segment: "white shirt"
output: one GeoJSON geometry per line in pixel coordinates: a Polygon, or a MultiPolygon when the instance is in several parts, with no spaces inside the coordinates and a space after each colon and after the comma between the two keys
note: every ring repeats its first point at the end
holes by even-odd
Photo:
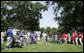
{"type": "Polygon", "coordinates": [[[70,38],[70,34],[68,34],[68,38],[70,38]]]}
{"type": "Polygon", "coordinates": [[[4,35],[4,32],[1,32],[1,35],[4,35]]]}
{"type": "Polygon", "coordinates": [[[30,36],[30,32],[28,32],[27,35],[30,36]]]}
{"type": "Polygon", "coordinates": [[[46,33],[42,33],[43,37],[46,37],[48,35],[46,33]]]}
{"type": "Polygon", "coordinates": [[[17,35],[17,30],[15,29],[13,29],[12,33],[13,31],[13,35],[17,35]]]}
{"type": "Polygon", "coordinates": [[[40,37],[40,34],[37,34],[38,37],[40,37]]]}

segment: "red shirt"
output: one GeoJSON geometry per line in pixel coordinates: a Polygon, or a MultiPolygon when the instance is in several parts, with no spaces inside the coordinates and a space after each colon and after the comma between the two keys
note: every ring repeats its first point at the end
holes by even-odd
{"type": "Polygon", "coordinates": [[[63,35],[59,34],[60,38],[62,38],[62,36],[63,35]]]}
{"type": "Polygon", "coordinates": [[[82,38],[82,34],[77,35],[80,37],[78,38],[82,38]]]}
{"type": "Polygon", "coordinates": [[[63,38],[67,38],[67,37],[66,33],[63,37],[63,38]]]}
{"type": "Polygon", "coordinates": [[[53,37],[57,35],[55,34],[54,34],[53,37]]]}
{"type": "Polygon", "coordinates": [[[76,39],[78,36],[78,34],[76,34],[75,37],[76,39]]]}
{"type": "Polygon", "coordinates": [[[62,36],[63,35],[59,34],[58,39],[62,38],[62,36]]]}
{"type": "Polygon", "coordinates": [[[74,37],[72,33],[72,38],[71,36],[72,41],[74,41],[74,37]]]}
{"type": "Polygon", "coordinates": [[[58,39],[60,39],[60,36],[58,36],[58,39]]]}

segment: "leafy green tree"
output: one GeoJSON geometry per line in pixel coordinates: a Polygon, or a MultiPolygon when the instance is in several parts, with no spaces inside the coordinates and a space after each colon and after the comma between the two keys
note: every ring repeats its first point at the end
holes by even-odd
{"type": "Polygon", "coordinates": [[[51,31],[51,28],[50,27],[46,27],[46,28],[45,32],[49,35],[51,31]]]}
{"type": "Polygon", "coordinates": [[[39,30],[39,19],[43,18],[42,17],[41,11],[43,11],[47,10],[47,6],[45,5],[40,4],[39,2],[33,3],[30,1],[1,1],[1,15],[6,17],[7,22],[9,23],[8,28],[10,26],[14,26],[22,28],[28,30],[39,30]]]}
{"type": "Polygon", "coordinates": [[[72,30],[76,30],[83,31],[83,1],[47,1],[46,4],[50,6],[50,5],[54,5],[53,6],[54,13],[56,17],[53,19],[59,22],[59,25],[65,27],[62,29],[66,32],[70,32],[72,30]],[[61,16],[58,15],[59,13],[60,15],[61,16]],[[60,11],[61,9],[61,13],[60,11]]]}
{"type": "Polygon", "coordinates": [[[46,30],[44,28],[40,28],[41,33],[42,33],[46,30]]]}
{"type": "Polygon", "coordinates": [[[3,28],[8,28],[7,25],[8,25],[7,20],[3,17],[1,17],[1,31],[5,29],[3,28]]]}
{"type": "Polygon", "coordinates": [[[51,30],[52,34],[56,34],[57,32],[56,31],[57,29],[53,27],[52,29],[51,27],[51,30]]]}
{"type": "Polygon", "coordinates": [[[59,26],[56,30],[57,34],[62,33],[66,32],[63,30],[65,28],[63,26],[59,26]]]}
{"type": "Polygon", "coordinates": [[[41,33],[40,37],[42,37],[42,33],[46,30],[45,29],[44,27],[40,28],[39,26],[41,33]]]}

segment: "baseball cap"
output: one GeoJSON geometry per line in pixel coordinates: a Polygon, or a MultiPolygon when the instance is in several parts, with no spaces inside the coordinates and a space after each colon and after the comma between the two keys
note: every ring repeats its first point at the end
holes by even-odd
{"type": "Polygon", "coordinates": [[[10,27],[8,28],[13,29],[13,27],[10,27]]]}

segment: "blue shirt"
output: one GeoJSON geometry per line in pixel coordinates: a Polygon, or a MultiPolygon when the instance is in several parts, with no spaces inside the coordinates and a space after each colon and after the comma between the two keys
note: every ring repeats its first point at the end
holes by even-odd
{"type": "Polygon", "coordinates": [[[33,37],[33,34],[31,32],[30,37],[33,37]]]}
{"type": "Polygon", "coordinates": [[[52,35],[50,35],[50,38],[52,38],[52,35]]]}
{"type": "Polygon", "coordinates": [[[7,36],[13,36],[12,30],[8,30],[6,33],[7,36]]]}
{"type": "Polygon", "coordinates": [[[36,33],[35,33],[32,35],[36,36],[36,33]]]}
{"type": "Polygon", "coordinates": [[[20,36],[23,36],[23,33],[20,32],[20,36]]]}

